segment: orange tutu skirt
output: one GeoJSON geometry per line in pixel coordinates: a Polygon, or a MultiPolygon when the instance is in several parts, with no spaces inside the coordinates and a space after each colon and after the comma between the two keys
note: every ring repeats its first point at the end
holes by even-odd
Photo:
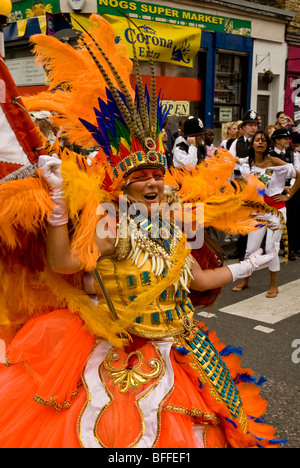
{"type": "Polygon", "coordinates": [[[261,447],[277,447],[279,441],[274,438],[275,429],[259,420],[266,408],[266,403],[259,394],[259,389],[251,377],[252,373],[249,369],[241,369],[239,359],[235,353],[227,353],[226,348],[212,331],[209,337],[229,369],[239,391],[247,419],[247,430],[232,420],[225,404],[213,398],[208,384],[202,384],[188,354],[176,349],[171,339],[160,343],[136,339],[129,350],[116,349],[95,339],[86,329],[84,323],[75,315],[65,310],[57,310],[28,321],[8,346],[6,352],[7,364],[0,364],[0,448],[77,448],[89,446],[89,441],[97,446],[110,448],[139,447],[172,448],[233,447],[238,448],[261,447]],[[97,360],[99,351],[105,357],[104,364],[97,360]],[[238,377],[246,374],[249,376],[248,383],[238,377]]]}

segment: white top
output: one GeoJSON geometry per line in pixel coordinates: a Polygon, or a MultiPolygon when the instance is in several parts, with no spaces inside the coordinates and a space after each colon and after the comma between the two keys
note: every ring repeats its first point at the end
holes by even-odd
{"type": "Polygon", "coordinates": [[[172,152],[173,154],[176,147],[180,142],[184,141],[184,137],[181,135],[179,136],[178,136],[175,140],[172,150],[172,152]]]}
{"type": "Polygon", "coordinates": [[[299,172],[300,170],[300,152],[295,152],[294,155],[294,166],[299,172]]]}
{"type": "Polygon", "coordinates": [[[209,157],[211,154],[215,154],[214,153],[218,148],[216,147],[212,144],[208,146],[206,146],[207,154],[209,157]]]}
{"type": "MultiPolygon", "coordinates": [[[[294,152],[294,166],[296,170],[300,171],[300,152],[294,152]]],[[[295,181],[295,179],[292,179],[291,181],[291,185],[294,185],[295,181]]]]}
{"type": "Polygon", "coordinates": [[[294,167],[292,164],[288,164],[277,166],[265,168],[261,168],[256,166],[252,166],[250,171],[249,164],[243,164],[240,169],[242,176],[244,176],[247,174],[252,174],[256,176],[265,184],[266,188],[266,195],[270,197],[277,195],[282,193],[286,184],[286,179],[292,179],[296,177],[296,172],[294,167]]]}
{"type": "MultiPolygon", "coordinates": [[[[173,153],[173,165],[176,167],[182,167],[188,165],[195,167],[197,164],[197,147],[192,145],[189,145],[188,152],[187,154],[186,151],[182,150],[178,147],[174,148],[173,153]]],[[[188,144],[186,140],[182,140],[187,144],[188,144]]]]}

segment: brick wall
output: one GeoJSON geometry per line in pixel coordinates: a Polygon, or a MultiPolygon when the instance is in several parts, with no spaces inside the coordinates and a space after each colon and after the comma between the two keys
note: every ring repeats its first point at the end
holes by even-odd
{"type": "Polygon", "coordinates": [[[296,31],[300,32],[300,4],[299,0],[285,0],[285,4],[284,9],[292,11],[296,14],[289,26],[288,30],[291,31],[296,31]]]}
{"type": "Polygon", "coordinates": [[[271,7],[292,11],[296,14],[295,15],[288,27],[288,31],[291,32],[300,32],[300,0],[249,0],[255,3],[257,3],[261,5],[267,5],[271,7]]]}

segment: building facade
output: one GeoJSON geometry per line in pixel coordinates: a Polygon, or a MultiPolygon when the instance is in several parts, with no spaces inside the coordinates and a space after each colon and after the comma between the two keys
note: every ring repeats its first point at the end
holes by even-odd
{"type": "Polygon", "coordinates": [[[285,105],[284,109],[287,114],[290,115],[297,125],[298,132],[300,132],[300,2],[297,0],[285,0],[284,7],[294,11],[295,15],[288,27],[287,32],[288,56],[287,60],[286,73],[285,105]]]}
{"type": "Polygon", "coordinates": [[[34,4],[33,0],[23,0],[15,3],[10,22],[4,31],[7,62],[20,89],[20,93],[36,92],[46,86],[45,76],[42,69],[37,69],[28,49],[29,35],[39,32],[56,36],[61,40],[71,42],[72,34],[64,16],[70,15],[79,21],[86,21],[91,13],[98,12],[111,22],[118,40],[126,44],[129,56],[135,46],[147,82],[148,69],[147,54],[152,53],[155,63],[158,88],[163,88],[163,99],[172,106],[170,120],[175,130],[180,118],[190,115],[198,115],[207,127],[214,128],[217,142],[221,140],[222,127],[229,121],[239,120],[247,109],[252,108],[262,114],[263,126],[273,122],[277,111],[286,106],[285,87],[289,49],[286,40],[286,28],[294,17],[292,12],[243,0],[208,0],[200,2],[195,0],[183,1],[153,0],[149,3],[138,0],[45,0],[44,4],[34,4]],[[274,74],[272,83],[265,83],[263,71],[270,68],[274,74]]]}
{"type": "MultiPolygon", "coordinates": [[[[253,0],[259,4],[263,4],[267,7],[276,7],[288,11],[293,12],[293,16],[287,25],[285,37],[287,52],[286,60],[284,65],[285,67],[284,84],[285,88],[284,95],[284,103],[281,109],[296,122],[299,133],[300,131],[300,4],[299,0],[253,0]]],[[[274,86],[269,88],[273,92],[274,86]]]]}

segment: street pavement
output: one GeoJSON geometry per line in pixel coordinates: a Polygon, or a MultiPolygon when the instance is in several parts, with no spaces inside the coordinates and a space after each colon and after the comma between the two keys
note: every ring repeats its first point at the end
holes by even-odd
{"type": "MultiPolygon", "coordinates": [[[[249,287],[240,293],[232,292],[232,284],[225,287],[213,307],[209,310],[196,310],[198,319],[204,321],[207,327],[216,331],[222,342],[234,346],[243,348],[242,367],[253,369],[255,379],[264,376],[267,380],[261,388],[261,395],[269,402],[265,418],[267,422],[277,428],[276,436],[289,442],[280,446],[284,448],[300,448],[299,400],[300,340],[300,257],[294,262],[285,263],[282,257],[281,270],[278,278],[279,294],[276,299],[266,299],[265,295],[268,288],[269,274],[267,269],[263,268],[253,274],[249,287]],[[298,346],[293,349],[293,343],[298,346]]],[[[0,343],[0,360],[4,360],[4,347],[0,343]]]]}
{"type": "Polygon", "coordinates": [[[289,440],[281,448],[300,448],[299,400],[300,378],[299,380],[300,357],[300,257],[294,262],[286,262],[281,258],[281,271],[278,277],[279,293],[277,298],[269,299],[265,297],[269,283],[269,273],[267,268],[263,268],[253,274],[248,288],[238,293],[232,291],[233,284],[224,287],[221,294],[211,309],[202,311],[197,308],[197,318],[204,321],[207,327],[216,331],[222,342],[234,346],[243,348],[242,367],[253,369],[256,380],[263,376],[268,380],[261,386],[261,395],[269,402],[265,416],[266,422],[277,428],[276,437],[282,440],[289,440]]]}

